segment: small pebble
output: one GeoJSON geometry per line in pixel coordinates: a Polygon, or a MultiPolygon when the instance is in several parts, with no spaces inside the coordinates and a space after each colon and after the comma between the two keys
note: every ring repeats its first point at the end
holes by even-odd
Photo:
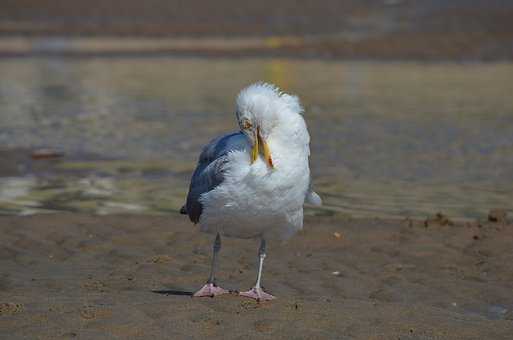
{"type": "Polygon", "coordinates": [[[489,212],[488,216],[488,220],[491,222],[500,223],[507,223],[507,211],[500,209],[493,209],[489,212]]]}

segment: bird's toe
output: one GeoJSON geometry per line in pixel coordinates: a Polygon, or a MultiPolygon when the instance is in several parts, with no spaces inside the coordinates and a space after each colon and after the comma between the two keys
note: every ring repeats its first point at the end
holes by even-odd
{"type": "Polygon", "coordinates": [[[222,288],[213,284],[214,283],[208,283],[203,286],[203,287],[193,294],[193,297],[213,297],[215,296],[229,293],[229,291],[222,288]]]}
{"type": "Polygon", "coordinates": [[[263,301],[267,301],[276,299],[276,297],[270,294],[265,292],[262,288],[256,287],[255,287],[250,290],[245,292],[240,292],[239,295],[245,297],[251,298],[256,300],[259,302],[263,301]]]}

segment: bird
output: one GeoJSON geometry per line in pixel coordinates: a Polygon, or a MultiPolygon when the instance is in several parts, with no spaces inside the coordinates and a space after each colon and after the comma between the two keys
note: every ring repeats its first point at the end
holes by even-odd
{"type": "Polygon", "coordinates": [[[186,201],[180,212],[187,215],[194,224],[199,224],[201,231],[216,235],[213,244],[213,253],[209,278],[204,286],[192,295],[196,297],[212,297],[231,292],[218,285],[215,275],[219,261],[218,254],[221,249],[221,236],[252,239],[261,239],[258,251],[258,266],[256,283],[250,290],[237,293],[241,296],[263,301],[275,299],[276,297],[264,291],[261,284],[263,265],[266,254],[266,240],[274,239],[287,240],[303,227],[303,208],[305,203],[321,205],[322,201],[319,195],[313,190],[309,164],[310,148],[310,138],[303,115],[303,109],[297,96],[282,92],[277,86],[262,81],[250,85],[240,91],[236,99],[236,115],[239,131],[220,136],[212,140],[203,148],[192,176],[186,201]]]}

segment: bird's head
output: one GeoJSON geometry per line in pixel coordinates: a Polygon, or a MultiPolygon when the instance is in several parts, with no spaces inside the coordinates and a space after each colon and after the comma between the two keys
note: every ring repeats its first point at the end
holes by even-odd
{"type": "Polygon", "coordinates": [[[289,95],[280,91],[276,86],[266,83],[257,83],[247,87],[240,92],[237,98],[236,105],[236,116],[241,130],[249,139],[253,145],[251,159],[251,163],[255,162],[261,153],[269,168],[274,168],[272,154],[268,142],[269,137],[275,132],[290,123],[291,116],[298,116],[304,126],[304,122],[300,116],[302,110],[297,97],[289,95]]]}

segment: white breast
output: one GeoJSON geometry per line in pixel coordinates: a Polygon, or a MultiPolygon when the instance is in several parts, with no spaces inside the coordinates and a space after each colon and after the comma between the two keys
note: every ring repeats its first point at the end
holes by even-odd
{"type": "Polygon", "coordinates": [[[286,239],[302,228],[303,222],[303,207],[305,195],[308,189],[309,181],[308,148],[300,150],[291,150],[282,146],[279,142],[269,140],[269,145],[272,151],[275,168],[271,170],[261,158],[250,165],[249,152],[234,152],[229,155],[229,160],[224,182],[213,190],[204,194],[201,198],[203,210],[200,220],[201,231],[213,233],[219,232],[224,235],[242,238],[264,237],[286,239]]]}

